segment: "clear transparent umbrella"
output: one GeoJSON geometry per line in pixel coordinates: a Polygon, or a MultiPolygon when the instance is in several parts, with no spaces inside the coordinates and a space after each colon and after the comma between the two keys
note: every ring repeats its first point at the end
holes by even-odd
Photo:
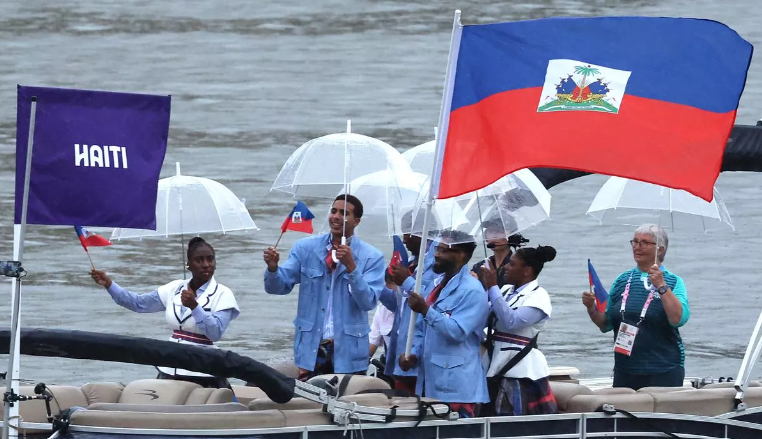
{"type": "Polygon", "coordinates": [[[716,188],[713,190],[714,198],[710,203],[685,191],[618,177],[610,177],[596,195],[587,212],[601,223],[619,224],[636,226],[646,223],[652,223],[674,231],[676,228],[703,232],[719,229],[734,229],[729,213],[716,188]]]}
{"type": "Polygon", "coordinates": [[[348,128],[346,133],[331,134],[308,141],[298,148],[286,161],[275,180],[271,189],[288,193],[301,197],[317,197],[332,198],[343,191],[349,182],[369,174],[388,170],[390,182],[399,186],[404,186],[403,177],[410,174],[410,167],[398,151],[390,145],[378,139],[351,132],[351,126],[348,121],[348,128]]]}
{"type": "MultiPolygon", "coordinates": [[[[484,234],[484,223],[490,223],[493,231],[497,224],[506,237],[522,231],[549,218],[551,197],[548,191],[531,171],[524,169],[503,177],[494,183],[482,189],[453,198],[435,201],[434,219],[430,224],[430,232],[429,237],[433,238],[445,230],[457,230],[464,233],[464,239],[472,239],[479,243],[487,240],[484,234]]],[[[422,212],[427,194],[425,189],[418,198],[413,212],[422,212]]],[[[421,234],[422,222],[415,218],[413,234],[421,234]]]]}
{"type": "MultiPolygon", "coordinates": [[[[227,233],[233,231],[259,230],[252,219],[242,200],[237,197],[232,191],[220,183],[207,178],[181,175],[180,164],[176,162],[176,176],[160,179],[158,186],[156,213],[157,230],[115,228],[111,234],[111,241],[125,239],[138,239],[179,235],[184,247],[184,235],[197,235],[203,233],[227,233]]],[[[183,250],[183,266],[185,253],[183,250]]]]}
{"type": "Polygon", "coordinates": [[[414,147],[402,153],[403,158],[409,163],[411,170],[428,175],[432,170],[432,166],[434,159],[435,145],[435,141],[433,140],[414,147]]]}
{"type": "MultiPolygon", "coordinates": [[[[276,178],[271,189],[288,193],[298,196],[327,197],[334,198],[340,193],[348,194],[348,184],[355,179],[377,172],[384,171],[389,172],[389,180],[396,186],[403,186],[405,176],[410,174],[410,167],[398,151],[390,145],[380,140],[351,132],[351,121],[347,120],[347,132],[323,136],[309,141],[302,145],[289,157],[276,178]]],[[[346,238],[342,235],[342,243],[346,243],[346,238]]],[[[334,252],[333,259],[338,262],[334,252]]]]}
{"type": "Polygon", "coordinates": [[[387,169],[362,176],[351,181],[348,185],[349,193],[355,196],[363,203],[364,211],[359,230],[364,234],[372,235],[385,234],[389,236],[402,234],[400,221],[403,215],[412,209],[417,197],[420,193],[428,179],[424,174],[413,172],[392,172],[387,169]]]}

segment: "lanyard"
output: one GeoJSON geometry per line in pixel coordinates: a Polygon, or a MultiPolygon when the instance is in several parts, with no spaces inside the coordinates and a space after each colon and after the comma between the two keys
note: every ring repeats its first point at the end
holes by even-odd
{"type": "MultiPolygon", "coordinates": [[[[622,295],[622,300],[620,308],[620,312],[622,315],[622,319],[624,322],[624,314],[629,293],[631,282],[636,270],[634,268],[631,272],[624,291],[622,295]]],[[[654,297],[654,292],[652,288],[646,288],[649,290],[649,294],[642,308],[637,326],[644,320],[648,309],[654,297]]]]}

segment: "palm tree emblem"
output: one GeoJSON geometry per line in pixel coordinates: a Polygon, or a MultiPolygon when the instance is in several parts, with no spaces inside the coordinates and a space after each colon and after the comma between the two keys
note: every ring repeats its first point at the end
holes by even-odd
{"type": "Polygon", "coordinates": [[[588,90],[586,93],[585,89],[587,86],[586,81],[588,76],[592,76],[600,73],[599,69],[588,66],[575,66],[575,74],[582,74],[582,81],[574,91],[572,94],[572,99],[577,102],[580,102],[587,99],[590,93],[588,90]]]}

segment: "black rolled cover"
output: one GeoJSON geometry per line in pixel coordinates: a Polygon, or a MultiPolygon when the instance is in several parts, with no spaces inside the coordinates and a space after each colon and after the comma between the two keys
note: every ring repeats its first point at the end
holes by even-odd
{"type": "MultiPolygon", "coordinates": [[[[722,171],[743,171],[762,172],[762,126],[735,125],[732,130],[723,156],[722,171]]],[[[530,168],[547,189],[567,181],[591,174],[587,172],[566,169],[546,168],[530,168]]]]}
{"type": "MultiPolygon", "coordinates": [[[[221,377],[236,378],[253,383],[263,390],[275,403],[287,403],[294,395],[295,380],[255,360],[228,350],[201,347],[167,341],[127,336],[80,331],[30,328],[21,330],[21,354],[37,356],[95,360],[179,368],[221,377]]],[[[10,341],[10,328],[0,328],[0,354],[8,354],[10,341]]]]}

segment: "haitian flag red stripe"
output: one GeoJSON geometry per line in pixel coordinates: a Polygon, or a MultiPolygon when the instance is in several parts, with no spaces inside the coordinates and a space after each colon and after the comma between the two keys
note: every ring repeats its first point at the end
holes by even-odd
{"type": "Polygon", "coordinates": [[[684,190],[711,201],[712,187],[719,173],[725,146],[732,127],[754,48],[729,27],[715,21],[692,19],[633,17],[604,17],[596,18],[558,18],[462,27],[438,198],[448,198],[479,189],[516,170],[529,167],[556,167],[624,177],[684,190]]]}

